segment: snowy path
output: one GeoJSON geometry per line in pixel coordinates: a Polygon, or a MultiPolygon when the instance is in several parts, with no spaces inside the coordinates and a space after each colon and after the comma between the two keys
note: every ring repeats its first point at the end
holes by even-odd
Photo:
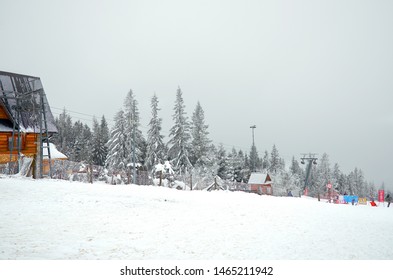
{"type": "Polygon", "coordinates": [[[181,259],[269,259],[273,260],[310,259],[393,259],[393,238],[393,208],[328,204],[307,198],[270,197],[237,192],[220,192],[182,191],[150,186],[115,186],[96,184],[92,185],[65,181],[0,178],[0,259],[166,259],[170,260],[181,259]]]}

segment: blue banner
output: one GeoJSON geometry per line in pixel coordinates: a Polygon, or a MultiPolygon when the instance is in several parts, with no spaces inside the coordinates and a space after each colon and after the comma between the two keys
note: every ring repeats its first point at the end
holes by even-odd
{"type": "Polygon", "coordinates": [[[358,196],[350,195],[344,195],[344,201],[347,203],[352,203],[352,200],[354,203],[358,203],[358,196]]]}

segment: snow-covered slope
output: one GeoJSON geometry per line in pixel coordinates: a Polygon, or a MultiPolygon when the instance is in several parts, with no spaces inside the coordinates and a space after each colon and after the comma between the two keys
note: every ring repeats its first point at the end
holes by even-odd
{"type": "Polygon", "coordinates": [[[388,208],[382,204],[378,207],[329,204],[305,197],[301,198],[260,196],[241,192],[225,192],[184,191],[150,186],[115,186],[99,184],[87,184],[64,181],[46,180],[35,180],[23,178],[0,178],[0,259],[193,259],[269,259],[273,260],[310,259],[393,259],[393,223],[393,207],[388,208]]]}

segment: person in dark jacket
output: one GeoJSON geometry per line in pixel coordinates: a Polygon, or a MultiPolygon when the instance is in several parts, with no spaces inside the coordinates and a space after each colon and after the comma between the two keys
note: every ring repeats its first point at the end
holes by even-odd
{"type": "Polygon", "coordinates": [[[384,199],[388,202],[388,206],[386,207],[389,207],[391,202],[391,198],[390,194],[387,194],[386,199],[384,199]]]}

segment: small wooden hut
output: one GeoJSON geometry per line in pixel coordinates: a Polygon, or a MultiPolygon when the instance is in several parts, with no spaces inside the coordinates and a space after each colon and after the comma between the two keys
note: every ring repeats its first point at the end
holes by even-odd
{"type": "Polygon", "coordinates": [[[270,175],[266,173],[251,173],[251,175],[248,182],[248,191],[251,192],[260,194],[273,195],[272,182],[270,175]]]}

